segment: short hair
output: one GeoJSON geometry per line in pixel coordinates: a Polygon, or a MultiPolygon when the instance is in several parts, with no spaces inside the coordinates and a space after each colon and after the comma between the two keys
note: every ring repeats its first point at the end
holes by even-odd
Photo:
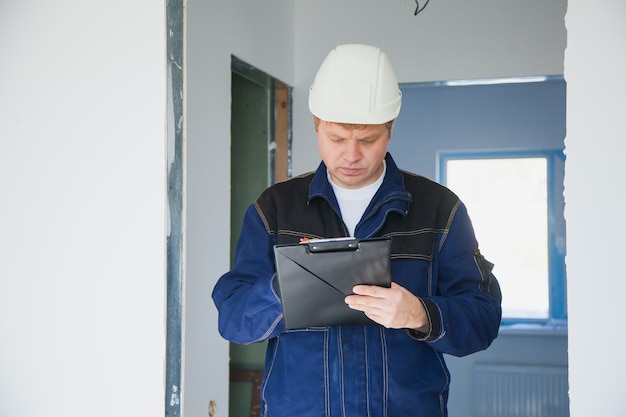
{"type": "MultiPolygon", "coordinates": [[[[370,125],[364,124],[343,123],[339,122],[328,122],[330,123],[334,123],[342,126],[349,129],[362,129],[370,125]]],[[[388,130],[390,136],[391,136],[392,130],[396,119],[393,119],[383,124],[388,130]]],[[[313,116],[315,131],[317,132],[319,124],[321,119],[316,116],[313,116]]]]}

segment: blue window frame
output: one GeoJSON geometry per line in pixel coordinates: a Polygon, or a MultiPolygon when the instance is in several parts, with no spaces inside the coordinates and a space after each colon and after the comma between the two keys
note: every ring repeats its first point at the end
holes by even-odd
{"type": "MultiPolygon", "coordinates": [[[[439,151],[437,160],[438,164],[437,171],[438,181],[454,190],[468,206],[468,210],[473,221],[472,208],[461,192],[457,192],[452,184],[447,184],[454,175],[470,175],[467,167],[482,167],[487,169],[482,176],[477,176],[469,181],[455,180],[459,185],[464,182],[479,192],[467,194],[469,200],[484,199],[484,205],[489,205],[487,198],[497,192],[497,186],[513,187],[505,178],[517,178],[523,176],[521,172],[515,172],[516,167],[526,165],[524,161],[539,161],[539,164],[531,164],[534,170],[545,170],[538,178],[546,183],[535,187],[539,193],[545,195],[545,242],[530,242],[529,245],[536,243],[543,249],[545,243],[545,270],[539,274],[542,287],[536,294],[546,291],[546,310],[538,314],[528,314],[509,308],[517,294],[516,290],[506,293],[507,286],[513,288],[513,283],[507,283],[508,276],[498,276],[497,269],[498,260],[493,260],[496,264],[495,272],[503,286],[503,325],[530,323],[553,325],[565,324],[567,317],[565,255],[565,221],[563,215],[563,181],[565,156],[562,150],[506,150],[504,151],[439,151]],[[500,166],[510,177],[489,171],[495,166],[500,166]],[[499,160],[499,165],[488,164],[499,160]],[[465,165],[465,161],[475,162],[465,165]]],[[[504,203],[502,208],[492,210],[515,211],[523,217],[524,201],[516,201],[515,207],[506,206],[506,192],[495,196],[499,203],[504,203]]],[[[489,233],[479,228],[499,227],[496,222],[486,221],[481,224],[474,224],[479,242],[481,233],[489,233]]],[[[516,277],[514,284],[526,291],[532,284],[531,279],[524,283],[527,276],[516,277]]],[[[507,246],[502,240],[521,239],[520,236],[503,236],[500,229],[500,244],[507,246]]],[[[536,301],[531,297],[518,297],[517,302],[522,303],[536,301]]],[[[503,213],[504,216],[516,217],[510,213],[503,213]]],[[[489,259],[490,253],[483,253],[489,259]]],[[[516,190],[513,194],[522,194],[516,190]]],[[[532,191],[532,184],[528,185],[532,191]]]]}

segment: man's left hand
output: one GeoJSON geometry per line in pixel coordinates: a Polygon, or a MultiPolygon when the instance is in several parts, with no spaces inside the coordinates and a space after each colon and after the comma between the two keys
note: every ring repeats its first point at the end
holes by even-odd
{"type": "Polygon", "coordinates": [[[366,285],[356,285],[353,289],[354,294],[346,297],[345,301],[350,308],[364,312],[370,319],[383,326],[389,328],[407,328],[416,330],[427,334],[429,330],[429,323],[425,309],[420,299],[405,288],[397,284],[392,282],[390,288],[366,285]]]}

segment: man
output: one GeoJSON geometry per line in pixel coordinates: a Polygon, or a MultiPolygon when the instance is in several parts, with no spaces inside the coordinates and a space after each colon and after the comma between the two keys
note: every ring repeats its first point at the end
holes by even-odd
{"type": "Polygon", "coordinates": [[[309,107],[312,112],[322,161],[317,171],[269,187],[246,212],[232,270],[221,277],[212,294],[219,313],[219,328],[223,338],[242,344],[269,340],[261,395],[263,416],[358,416],[420,417],[447,416],[447,401],[450,377],[442,354],[462,356],[487,348],[496,337],[501,319],[500,299],[489,294],[493,282],[490,265],[480,254],[467,211],[456,195],[428,179],[399,170],[388,151],[393,124],[400,111],[401,93],[389,60],[378,48],[365,45],[341,45],[331,51],[321,66],[309,91],[309,107]],[[345,300],[350,308],[361,311],[379,325],[359,326],[334,326],[287,330],[283,322],[280,296],[277,290],[273,248],[277,244],[299,243],[300,239],[346,237],[392,237],[391,288],[357,285],[345,300]]]}

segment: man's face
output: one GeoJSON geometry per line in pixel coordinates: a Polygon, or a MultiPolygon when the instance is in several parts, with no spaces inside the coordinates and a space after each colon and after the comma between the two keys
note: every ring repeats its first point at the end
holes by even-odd
{"type": "Polygon", "coordinates": [[[384,160],[390,140],[390,133],[388,128],[385,124],[373,125],[358,125],[354,128],[321,120],[318,125],[317,132],[318,145],[321,157],[328,169],[332,181],[340,187],[352,189],[361,188],[376,181],[382,173],[384,160]]]}

